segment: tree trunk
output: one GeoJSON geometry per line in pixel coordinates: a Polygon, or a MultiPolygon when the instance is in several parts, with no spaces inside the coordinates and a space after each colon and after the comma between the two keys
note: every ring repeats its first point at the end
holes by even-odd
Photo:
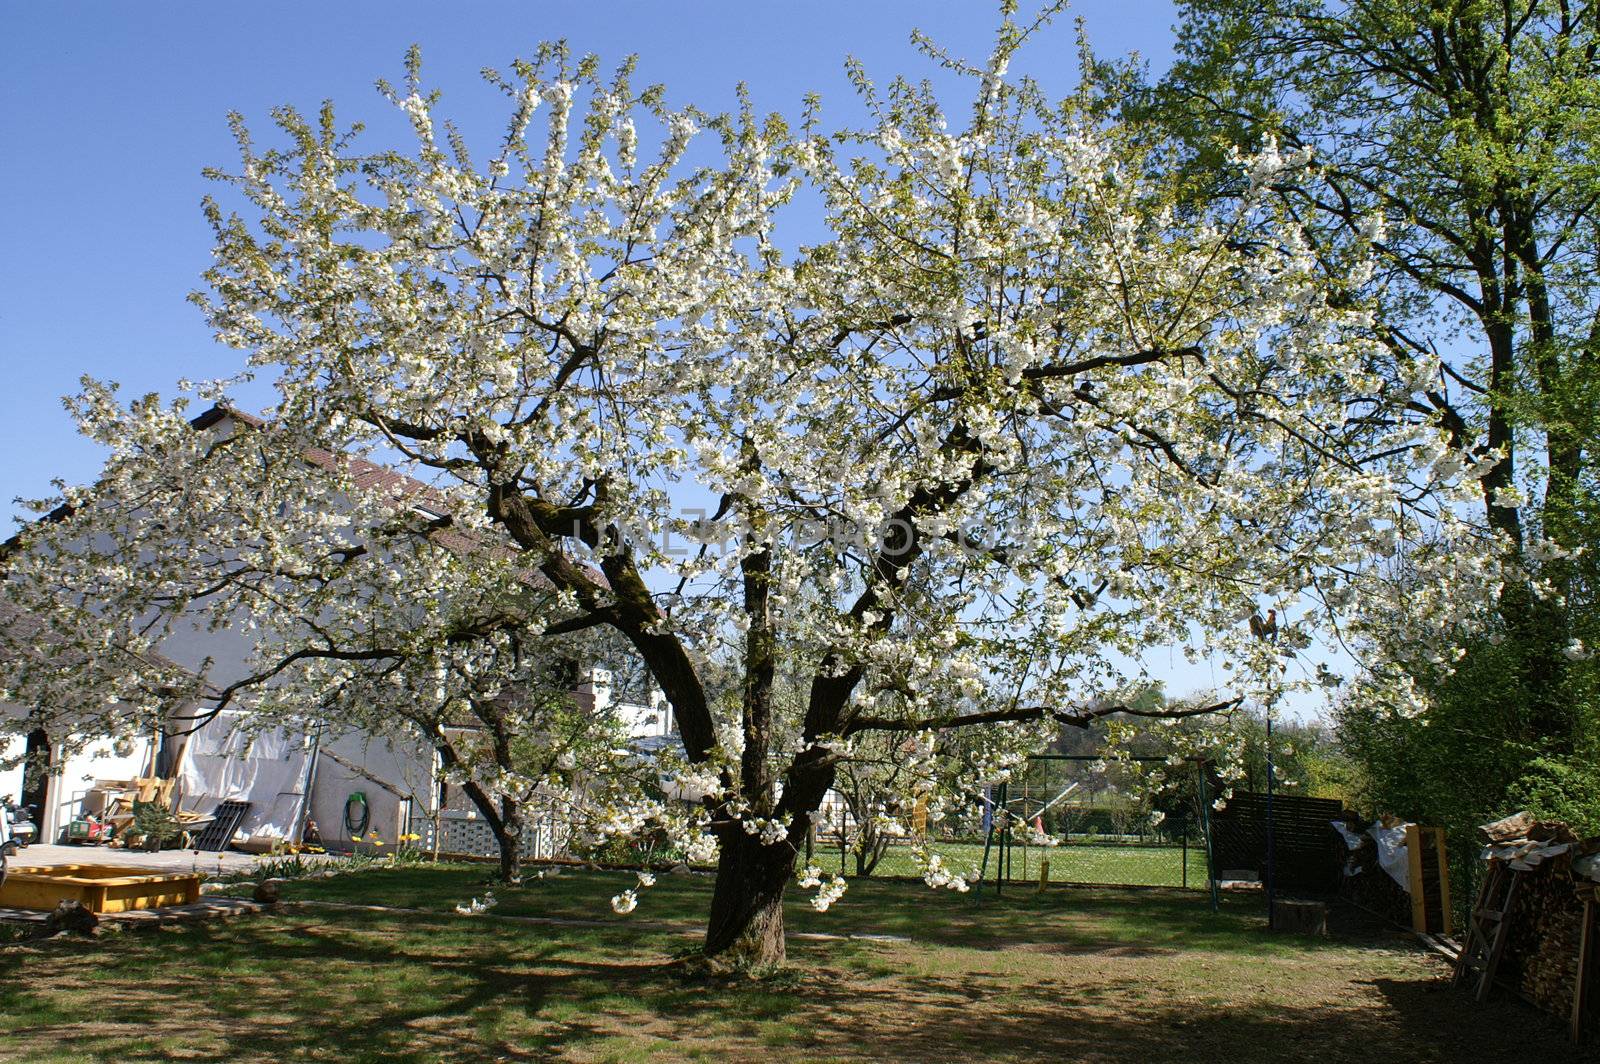
{"type": "Polygon", "coordinates": [[[501,801],[501,816],[496,829],[496,838],[499,851],[499,872],[502,881],[508,883],[520,882],[521,843],[523,828],[523,819],[520,804],[514,799],[504,796],[501,801]]]}
{"type": "Polygon", "coordinates": [[[500,878],[503,882],[514,883],[520,881],[519,860],[519,833],[516,829],[516,807],[514,802],[510,802],[510,817],[505,816],[489,794],[474,781],[468,780],[462,784],[463,792],[478,810],[495,837],[498,849],[500,878]]]}
{"type": "Polygon", "coordinates": [[[786,954],[782,903],[786,886],[793,871],[797,852],[786,842],[765,846],[756,838],[736,829],[723,835],[705,945],[705,955],[717,964],[741,972],[767,972],[784,964],[786,954]]]}
{"type": "Polygon", "coordinates": [[[888,838],[880,833],[869,814],[862,818],[858,818],[860,833],[859,844],[856,854],[856,869],[858,877],[865,878],[872,875],[886,850],[888,843],[888,838]]]}
{"type": "MultiPolygon", "coordinates": [[[[47,813],[47,798],[52,756],[52,743],[44,728],[35,728],[27,733],[19,799],[21,806],[33,806],[35,822],[40,825],[41,832],[47,813]]],[[[41,838],[35,841],[49,842],[54,840],[41,838]]]]}
{"type": "MultiPolygon", "coordinates": [[[[519,803],[514,799],[505,796],[498,805],[482,786],[469,777],[461,785],[461,789],[483,817],[495,838],[498,848],[500,880],[507,883],[520,882],[520,856],[521,812],[519,803]]],[[[448,772],[462,763],[462,757],[440,730],[435,732],[434,742],[443,766],[448,772]]]]}

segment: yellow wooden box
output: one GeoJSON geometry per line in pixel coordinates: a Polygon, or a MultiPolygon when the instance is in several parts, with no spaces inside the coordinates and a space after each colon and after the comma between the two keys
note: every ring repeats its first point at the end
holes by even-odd
{"type": "Polygon", "coordinates": [[[13,867],[0,890],[0,908],[52,910],[63,900],[76,900],[95,913],[106,914],[195,903],[200,899],[200,876],[194,873],[143,873],[134,868],[100,865],[68,865],[47,867],[13,867]]]}

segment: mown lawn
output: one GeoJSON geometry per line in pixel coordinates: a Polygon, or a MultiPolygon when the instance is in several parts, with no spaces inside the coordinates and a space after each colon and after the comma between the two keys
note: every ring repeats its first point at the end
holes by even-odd
{"type": "Polygon", "coordinates": [[[1444,964],[1395,935],[1355,927],[1321,943],[1266,933],[1252,898],[1230,898],[1215,916],[1199,892],[1066,889],[976,899],[901,883],[857,882],[833,911],[818,915],[799,898],[789,907],[791,968],[771,981],[733,985],[706,983],[677,961],[692,948],[710,887],[706,877],[663,875],[628,918],[611,914],[607,899],[634,879],[623,872],[571,872],[504,891],[493,917],[457,917],[452,907],[486,887],[480,867],[428,866],[376,871],[289,885],[280,913],[172,928],[0,946],[0,1061],[97,1061],[884,1060],[1327,1062],[1581,1060],[1555,1022],[1510,1001],[1477,1008],[1442,982],[1444,964]],[[329,905],[388,905],[386,912],[329,905]]]}
{"type": "MultiPolygon", "coordinates": [[[[1191,846],[1186,856],[1182,846],[1091,843],[1073,841],[1054,847],[1016,846],[1011,853],[1010,879],[1037,883],[1043,859],[1050,861],[1050,882],[1065,883],[1206,888],[1204,850],[1191,846]]],[[[944,857],[958,871],[982,867],[984,856],[982,843],[934,842],[930,848],[944,857]]],[[[907,846],[887,849],[874,872],[880,876],[920,876],[907,846]]],[[[826,870],[838,870],[840,865],[838,850],[818,849],[813,861],[826,870]]],[[[988,879],[998,878],[998,852],[990,852],[988,879]]],[[[847,874],[855,867],[852,856],[845,865],[847,874]]]]}

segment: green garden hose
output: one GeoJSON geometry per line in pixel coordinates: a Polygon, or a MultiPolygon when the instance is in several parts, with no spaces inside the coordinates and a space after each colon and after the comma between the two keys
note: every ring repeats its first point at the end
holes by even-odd
{"type": "Polygon", "coordinates": [[[365,794],[358,791],[351,794],[347,799],[344,810],[344,825],[351,841],[359,840],[367,831],[370,821],[370,812],[365,794]]]}

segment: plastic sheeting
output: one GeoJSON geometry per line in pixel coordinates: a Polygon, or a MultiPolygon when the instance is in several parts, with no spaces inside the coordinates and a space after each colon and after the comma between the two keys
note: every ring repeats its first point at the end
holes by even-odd
{"type": "Polygon", "coordinates": [[[281,728],[260,729],[245,726],[247,714],[225,711],[202,726],[189,739],[181,764],[182,808],[208,814],[223,800],[237,800],[252,803],[235,841],[239,845],[267,846],[275,842],[298,842],[304,821],[307,785],[315,753],[315,740],[310,736],[293,734],[281,728]]]}
{"type": "Polygon", "coordinates": [[[1330,823],[1345,841],[1348,850],[1354,851],[1360,847],[1363,840],[1360,834],[1353,832],[1340,820],[1331,820],[1330,823]]]}
{"type": "Polygon", "coordinates": [[[1485,860],[1504,860],[1512,869],[1523,871],[1534,869],[1546,859],[1568,853],[1575,844],[1568,842],[1524,840],[1509,845],[1485,846],[1480,857],[1485,860]]]}
{"type": "Polygon", "coordinates": [[[1380,820],[1368,830],[1376,842],[1380,867],[1405,890],[1409,893],[1409,857],[1406,842],[1406,830],[1409,825],[1402,823],[1386,828],[1380,820]]]}

